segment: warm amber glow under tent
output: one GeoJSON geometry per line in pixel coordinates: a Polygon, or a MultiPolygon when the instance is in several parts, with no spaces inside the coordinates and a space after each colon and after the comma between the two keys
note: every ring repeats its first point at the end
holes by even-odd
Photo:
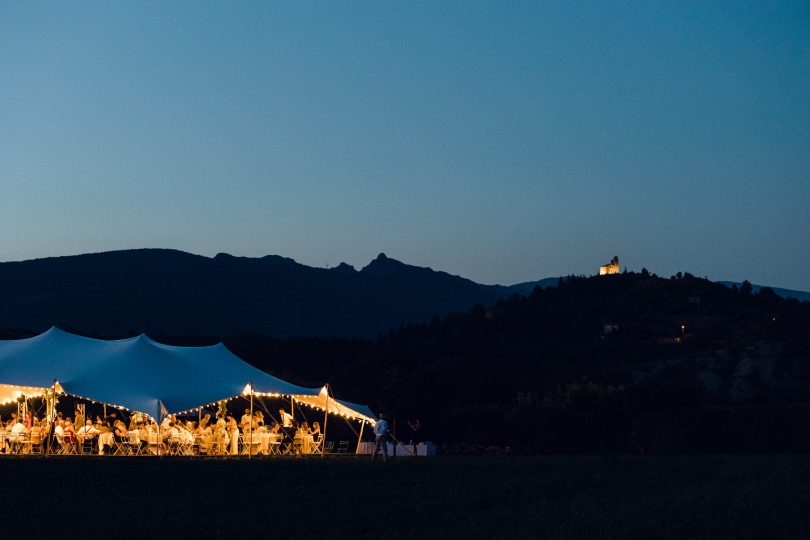
{"type": "Polygon", "coordinates": [[[186,412],[238,396],[268,396],[292,398],[299,403],[355,420],[374,423],[374,414],[368,407],[336,399],[328,393],[327,387],[309,388],[294,385],[251,366],[229,351],[222,343],[203,347],[179,347],[160,344],[143,335],[119,340],[102,340],[78,336],[53,327],[40,335],[25,339],[0,341],[0,403],[11,403],[21,395],[28,397],[42,397],[50,389],[78,397],[157,417],[166,414],[186,412]]]}

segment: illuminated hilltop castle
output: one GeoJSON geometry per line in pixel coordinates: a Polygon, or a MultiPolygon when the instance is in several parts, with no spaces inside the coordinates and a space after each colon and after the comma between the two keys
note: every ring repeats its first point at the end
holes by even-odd
{"type": "Polygon", "coordinates": [[[611,262],[606,265],[600,266],[599,271],[599,275],[603,275],[616,274],[620,273],[619,258],[615,255],[611,262]]]}

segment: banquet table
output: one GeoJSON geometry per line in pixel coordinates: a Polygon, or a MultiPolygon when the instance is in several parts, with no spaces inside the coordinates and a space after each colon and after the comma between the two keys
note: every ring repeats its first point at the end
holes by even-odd
{"type": "Polygon", "coordinates": [[[245,455],[249,454],[249,448],[252,442],[253,450],[253,455],[262,454],[266,455],[268,454],[279,453],[275,450],[270,450],[275,446],[280,446],[283,435],[266,431],[253,431],[252,440],[250,432],[245,433],[241,436],[242,454],[245,455]]]}
{"type": "Polygon", "coordinates": [[[260,441],[259,449],[262,454],[269,454],[275,452],[271,452],[271,447],[274,445],[280,445],[282,437],[282,435],[280,434],[268,432],[260,432],[253,435],[255,436],[259,435],[260,441]]]}
{"type": "Polygon", "coordinates": [[[300,450],[302,454],[311,454],[314,443],[314,439],[311,433],[304,433],[298,429],[295,434],[294,438],[294,442],[300,442],[300,450]]]}
{"type": "Polygon", "coordinates": [[[107,445],[112,448],[114,444],[114,438],[112,432],[103,432],[98,435],[98,441],[99,455],[103,455],[103,449],[105,445],[107,445]]]}
{"type": "MultiPolygon", "coordinates": [[[[396,444],[389,442],[387,446],[389,456],[407,457],[414,456],[436,456],[436,445],[432,443],[404,444],[396,444]]],[[[365,441],[360,443],[357,453],[371,455],[375,446],[375,442],[365,441]]]]}

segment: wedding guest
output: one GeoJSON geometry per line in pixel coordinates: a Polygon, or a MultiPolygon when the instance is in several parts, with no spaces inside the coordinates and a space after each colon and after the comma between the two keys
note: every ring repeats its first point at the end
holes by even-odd
{"type": "Polygon", "coordinates": [[[65,442],[73,444],[76,440],[76,434],[74,425],[70,417],[67,417],[65,420],[64,430],[65,436],[65,442]]]}
{"type": "Polygon", "coordinates": [[[74,425],[78,429],[79,429],[83,426],[84,426],[85,421],[80,409],[76,406],[74,413],[74,425]]]}

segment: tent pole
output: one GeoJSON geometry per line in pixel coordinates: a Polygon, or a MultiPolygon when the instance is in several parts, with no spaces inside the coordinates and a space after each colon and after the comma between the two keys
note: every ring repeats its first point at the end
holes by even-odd
{"type": "Polygon", "coordinates": [[[361,420],[361,427],[360,432],[358,437],[358,441],[356,449],[356,454],[360,454],[360,445],[362,441],[363,431],[365,423],[365,420],[361,420]]]}
{"type": "Polygon", "coordinates": [[[326,432],[328,417],[329,395],[329,387],[328,382],[325,386],[326,390],[326,405],[324,413],[324,421],[322,437],[321,453],[321,457],[323,457],[325,450],[326,436],[326,432]]]}
{"type": "Polygon", "coordinates": [[[103,405],[103,418],[106,422],[107,414],[107,405],[105,402],[103,405]]]}
{"type": "Polygon", "coordinates": [[[294,427],[294,399],[292,395],[290,396],[291,410],[291,421],[293,422],[293,426],[290,427],[294,427]]]}
{"type": "Polygon", "coordinates": [[[161,410],[160,401],[158,400],[156,421],[157,425],[157,435],[156,448],[157,456],[160,457],[161,455],[161,451],[162,441],[160,432],[161,426],[161,410]]]}
{"type": "Polygon", "coordinates": [[[249,436],[249,459],[253,458],[252,457],[252,453],[253,431],[253,416],[254,400],[253,402],[254,394],[252,379],[249,384],[250,384],[250,417],[248,427],[250,431],[249,436]]]}
{"type": "MultiPolygon", "coordinates": [[[[56,426],[52,425],[56,418],[55,409],[55,403],[54,401],[53,412],[53,418],[48,421],[49,425],[49,430],[48,443],[45,454],[47,458],[49,454],[50,448],[52,444],[53,436],[53,432],[55,427],[56,426]]],[[[55,393],[56,379],[54,379],[53,384],[51,398],[53,400],[55,400],[55,393]]],[[[48,405],[46,399],[46,421],[48,416],[48,405]]]]}

